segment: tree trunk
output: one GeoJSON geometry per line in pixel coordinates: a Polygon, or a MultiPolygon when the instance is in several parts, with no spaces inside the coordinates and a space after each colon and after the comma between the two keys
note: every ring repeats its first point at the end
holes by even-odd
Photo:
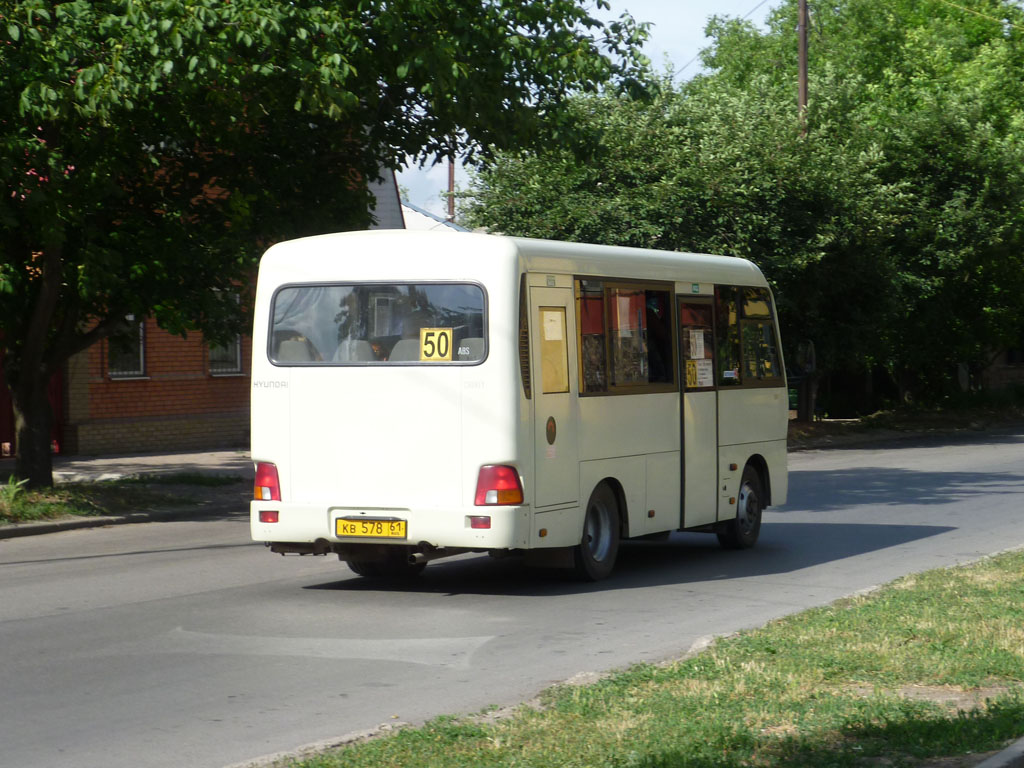
{"type": "Polygon", "coordinates": [[[819,378],[818,374],[813,372],[805,374],[800,383],[798,394],[798,400],[797,421],[802,422],[809,423],[813,421],[815,415],[819,378]]]}
{"type": "Polygon", "coordinates": [[[53,485],[51,442],[52,413],[48,393],[48,376],[23,376],[24,380],[10,387],[15,426],[16,451],[15,474],[20,479],[27,479],[29,488],[49,487],[53,485]]]}

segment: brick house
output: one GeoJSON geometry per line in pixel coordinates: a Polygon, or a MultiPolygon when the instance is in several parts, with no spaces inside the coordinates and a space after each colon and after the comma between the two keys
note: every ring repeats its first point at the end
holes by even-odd
{"type": "Polygon", "coordinates": [[[248,335],[225,347],[209,347],[200,334],[191,334],[185,339],[160,330],[152,319],[146,319],[132,329],[138,339],[137,350],[126,351],[110,340],[101,341],[68,361],[64,378],[60,451],[75,454],[97,454],[235,447],[246,444],[249,424],[249,372],[251,347],[248,335]]]}
{"type": "MultiPolygon", "coordinates": [[[[101,341],[70,359],[62,372],[51,381],[50,396],[54,417],[52,437],[55,452],[79,454],[143,453],[242,447],[248,446],[251,340],[246,334],[225,346],[210,346],[198,332],[182,338],[163,331],[148,317],[134,324],[128,334],[101,341]]],[[[404,228],[395,177],[389,172],[384,181],[372,188],[377,200],[374,228],[404,228]]],[[[9,394],[0,379],[0,451],[7,456],[13,455],[14,431],[9,394]]]]}

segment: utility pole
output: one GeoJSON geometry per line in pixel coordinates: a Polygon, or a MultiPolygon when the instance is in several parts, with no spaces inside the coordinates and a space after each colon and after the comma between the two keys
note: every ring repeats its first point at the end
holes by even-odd
{"type": "Polygon", "coordinates": [[[448,214],[447,218],[449,222],[454,223],[455,219],[455,161],[454,154],[449,156],[448,175],[448,214]]]}
{"type": "Polygon", "coordinates": [[[799,0],[798,21],[799,57],[798,111],[801,123],[805,122],[808,97],[808,41],[807,37],[808,25],[808,15],[807,0],[799,0]]]}

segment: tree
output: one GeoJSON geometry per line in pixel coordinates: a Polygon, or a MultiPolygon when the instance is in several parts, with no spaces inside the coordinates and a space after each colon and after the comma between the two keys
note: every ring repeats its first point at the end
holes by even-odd
{"type": "Polygon", "coordinates": [[[612,97],[581,98],[574,108],[580,126],[590,131],[593,144],[586,162],[567,151],[502,154],[475,179],[472,224],[513,234],[695,252],[723,253],[751,259],[763,269],[776,292],[787,340],[815,339],[819,364],[831,370],[852,365],[869,353],[872,338],[862,330],[871,318],[893,317],[896,309],[878,286],[891,284],[894,278],[887,260],[873,258],[884,245],[878,234],[894,227],[891,210],[902,188],[879,183],[879,158],[869,153],[835,151],[834,146],[802,138],[789,101],[764,102],[763,95],[772,84],[763,79],[750,88],[723,88],[703,81],[678,94],[665,86],[650,103],[612,97]]]}
{"type": "Polygon", "coordinates": [[[0,334],[4,371],[14,405],[17,439],[16,473],[35,486],[52,483],[46,382],[71,355],[123,327],[125,315],[151,316],[175,334],[198,329],[216,341],[245,326],[232,294],[249,279],[259,251],[276,239],[366,226],[370,201],[365,181],[406,155],[472,154],[481,146],[531,145],[541,128],[569,130],[559,108],[569,94],[606,85],[634,88],[645,64],[637,52],[646,32],[628,16],[604,26],[588,16],[576,0],[536,0],[514,4],[474,0],[364,0],[324,4],[279,0],[5,0],[0,5],[0,334]]]}
{"type": "Polygon", "coordinates": [[[958,362],[981,365],[994,348],[1016,340],[1024,328],[1024,142],[1024,87],[1016,74],[1024,63],[1024,13],[1003,0],[975,0],[968,11],[943,2],[856,0],[813,6],[811,102],[803,122],[796,109],[796,0],[775,10],[767,33],[737,20],[715,19],[708,26],[715,42],[703,57],[710,71],[675,89],[663,82],[657,98],[645,102],[608,95],[578,97],[572,109],[592,145],[585,162],[557,147],[542,152],[505,153],[483,167],[474,186],[473,224],[511,233],[747,256],[759,264],[775,287],[791,360],[799,342],[814,341],[819,371],[863,382],[872,369],[883,367],[906,396],[941,397],[958,362]]]}
{"type": "MultiPolygon", "coordinates": [[[[1024,63],[1024,14],[1017,2],[980,0],[964,4],[899,0],[892,2],[843,2],[813,7],[811,91],[817,96],[808,113],[808,138],[829,145],[876,156],[876,181],[900,192],[889,198],[889,226],[876,233],[869,255],[893,277],[886,287],[894,314],[866,327],[875,340],[857,368],[883,367],[897,385],[902,398],[940,399],[954,386],[957,363],[982,369],[996,348],[1016,343],[1022,334],[1024,229],[1024,146],[1019,128],[1024,122],[1024,86],[1017,74],[1024,63]]],[[[781,83],[796,64],[791,27],[795,27],[796,3],[786,3],[773,18],[771,33],[761,37],[734,24],[717,22],[717,44],[707,58],[715,73],[738,86],[750,82],[751,56],[757,51],[759,63],[754,69],[781,83]]]]}

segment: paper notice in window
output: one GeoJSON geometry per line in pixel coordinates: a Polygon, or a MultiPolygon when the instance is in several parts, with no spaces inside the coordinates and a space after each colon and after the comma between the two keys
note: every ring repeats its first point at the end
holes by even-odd
{"type": "Polygon", "coordinates": [[[712,387],[714,383],[713,374],[713,361],[709,359],[701,359],[696,361],[697,365],[697,388],[712,387]]]}
{"type": "Polygon", "coordinates": [[[543,311],[543,332],[545,341],[561,341],[563,338],[563,316],[561,313],[549,311],[543,311]]]}
{"type": "Polygon", "coordinates": [[[692,360],[697,360],[705,358],[704,341],[704,333],[702,329],[689,329],[688,333],[689,345],[689,351],[688,358],[692,360]]]}
{"type": "Polygon", "coordinates": [[[702,359],[698,360],[686,360],[686,385],[687,389],[693,389],[708,388],[713,386],[713,361],[709,359],[702,359]]]}

